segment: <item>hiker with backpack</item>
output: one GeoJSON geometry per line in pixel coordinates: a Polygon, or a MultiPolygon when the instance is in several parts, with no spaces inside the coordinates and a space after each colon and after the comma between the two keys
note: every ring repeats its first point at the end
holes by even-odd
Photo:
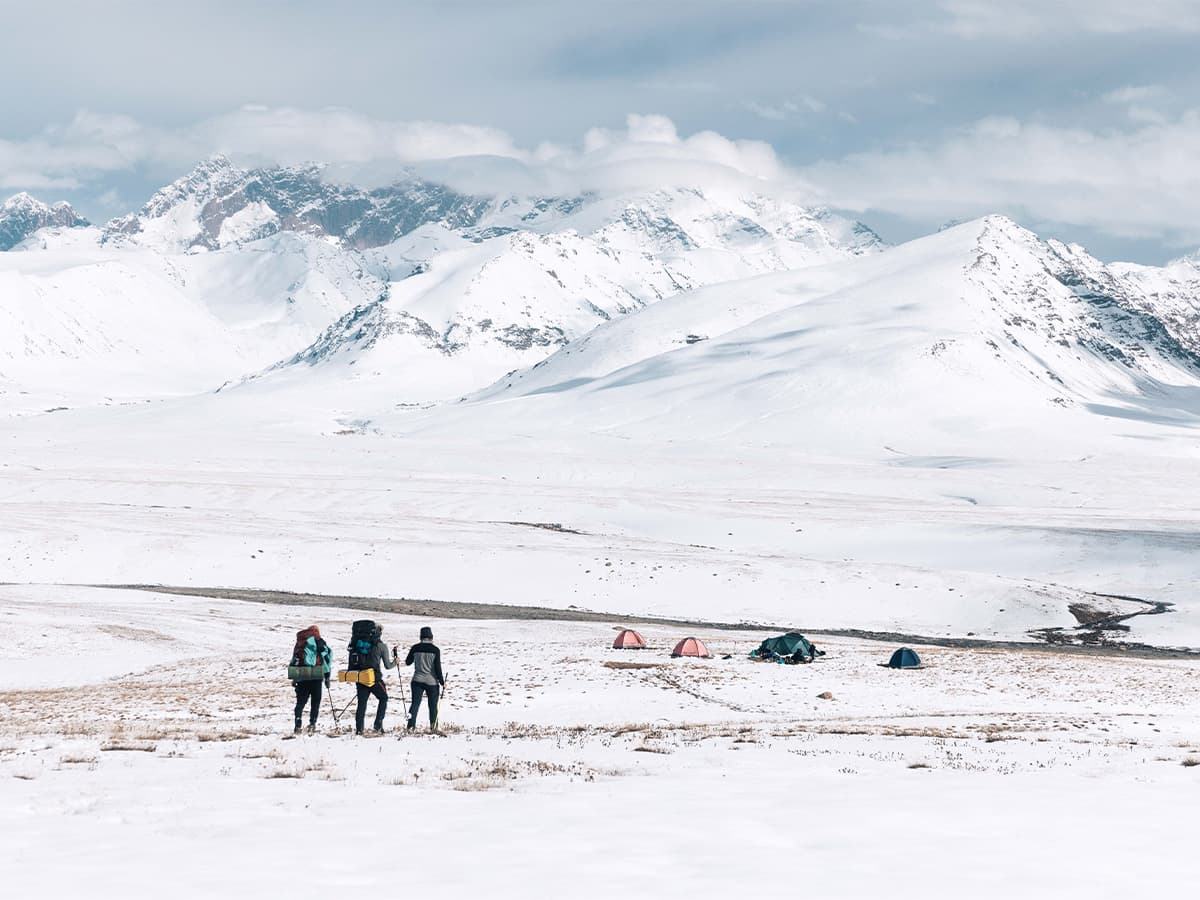
{"type": "Polygon", "coordinates": [[[388,702],[388,696],[383,677],[384,669],[396,668],[395,649],[390,649],[382,642],[382,627],[369,620],[361,620],[353,623],[350,650],[350,664],[352,669],[372,670],[374,674],[373,684],[367,685],[360,682],[356,684],[357,698],[355,721],[355,734],[363,735],[367,704],[370,697],[375,696],[378,701],[373,730],[374,734],[384,734],[383,724],[388,702]]]}
{"type": "Polygon", "coordinates": [[[440,690],[445,688],[445,679],[442,671],[440,650],[433,642],[433,631],[428,625],[420,628],[420,641],[411,648],[407,656],[405,665],[415,666],[411,682],[412,698],[407,724],[407,730],[414,730],[423,695],[428,698],[428,712],[431,731],[438,731],[438,707],[440,690]]]}
{"type": "Polygon", "coordinates": [[[314,625],[298,632],[288,672],[289,678],[293,681],[296,695],[294,714],[294,734],[301,734],[304,709],[311,702],[309,717],[308,734],[315,734],[322,696],[322,685],[329,688],[332,657],[330,648],[321,637],[318,627],[314,625]]]}

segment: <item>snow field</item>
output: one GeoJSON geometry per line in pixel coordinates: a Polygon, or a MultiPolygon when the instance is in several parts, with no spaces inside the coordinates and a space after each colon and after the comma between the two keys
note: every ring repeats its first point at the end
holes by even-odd
{"type": "MultiPolygon", "coordinates": [[[[15,640],[0,666],[0,833],[5,837],[0,879],[22,897],[53,872],[56,889],[106,897],[158,897],[168,880],[174,896],[262,896],[303,874],[314,889],[379,888],[482,890],[501,896],[611,896],[615,890],[671,897],[746,890],[782,867],[801,867],[807,889],[822,897],[858,897],[887,890],[900,897],[1009,896],[1016,881],[1029,896],[1112,896],[1175,891],[1194,876],[1181,796],[1195,787],[1200,663],[918,647],[927,668],[898,673],[878,666],[894,647],[849,639],[817,640],[829,656],[810,666],[758,665],[744,656],[766,633],[697,630],[718,660],[670,660],[668,653],[680,630],[640,626],[652,649],[634,652],[607,649],[616,631],[608,625],[570,622],[430,620],[380,615],[385,639],[406,647],[421,624],[432,623],[450,679],[444,739],[422,733],[355,740],[322,709],[321,735],[291,737],[292,692],[281,671],[295,630],[316,621],[343,665],[349,622],[368,613],[96,589],[6,586],[0,589],[0,620],[15,640]],[[1095,856],[1119,834],[1108,861],[1095,856]]],[[[389,726],[400,722],[399,692],[393,676],[389,726]]],[[[335,682],[333,698],[340,708],[352,693],[335,682]]]]}
{"type": "Polygon", "coordinates": [[[1032,628],[1076,626],[1068,605],[1079,600],[1129,613],[1138,606],[1091,597],[1086,590],[1176,602],[1170,614],[1129,619],[1128,641],[1200,648],[1200,612],[1193,595],[1196,511],[1188,493],[1177,490],[1197,470],[1193,462],[1175,459],[1165,480],[1161,460],[1124,457],[1091,460],[943,460],[886,454],[876,459],[836,459],[749,445],[726,457],[720,447],[639,447],[615,438],[594,438],[584,457],[574,447],[500,440],[296,434],[288,428],[261,429],[193,411],[105,411],[73,419],[47,416],[11,435],[0,469],[0,512],[11,527],[0,533],[0,560],[10,581],[246,587],[353,595],[585,608],[614,613],[1004,640],[1029,640],[1032,628]],[[578,534],[535,527],[556,522],[578,534]]]}

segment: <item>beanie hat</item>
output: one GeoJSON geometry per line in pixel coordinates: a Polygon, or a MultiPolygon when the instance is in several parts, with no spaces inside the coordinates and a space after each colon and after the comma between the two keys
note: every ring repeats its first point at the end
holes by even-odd
{"type": "Polygon", "coordinates": [[[428,639],[432,640],[433,636],[432,628],[428,626],[423,626],[420,630],[420,640],[428,639]]]}

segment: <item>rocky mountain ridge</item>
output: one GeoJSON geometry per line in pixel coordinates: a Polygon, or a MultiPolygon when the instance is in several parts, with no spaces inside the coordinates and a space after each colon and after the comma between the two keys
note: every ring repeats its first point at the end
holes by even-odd
{"type": "Polygon", "coordinates": [[[90,223],[75,211],[69,203],[61,202],[49,205],[38,200],[27,193],[21,192],[11,197],[0,206],[0,251],[10,250],[43,228],[73,228],[86,226],[90,223]]]}

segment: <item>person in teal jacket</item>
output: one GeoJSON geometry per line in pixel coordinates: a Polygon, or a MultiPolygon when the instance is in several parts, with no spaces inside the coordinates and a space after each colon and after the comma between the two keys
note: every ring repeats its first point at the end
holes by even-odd
{"type": "Polygon", "coordinates": [[[322,685],[329,688],[332,663],[332,655],[329,647],[320,636],[319,629],[314,625],[299,633],[293,652],[293,665],[310,667],[319,670],[315,677],[294,681],[296,696],[294,734],[301,734],[304,707],[311,701],[309,715],[308,734],[315,734],[322,696],[322,685]]]}

